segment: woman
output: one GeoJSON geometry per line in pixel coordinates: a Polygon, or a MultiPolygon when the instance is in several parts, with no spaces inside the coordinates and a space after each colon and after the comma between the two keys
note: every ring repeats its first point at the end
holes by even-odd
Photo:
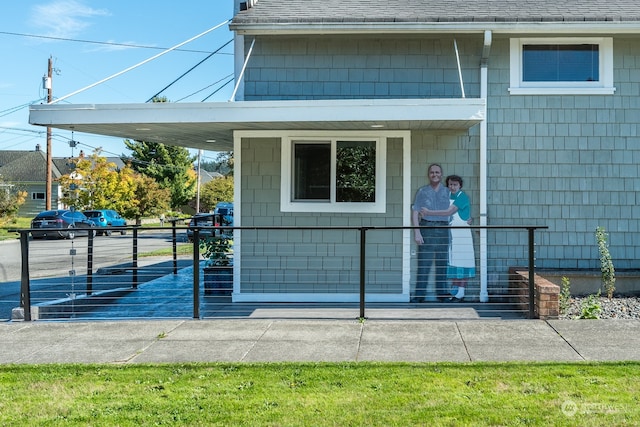
{"type": "MultiPolygon", "coordinates": [[[[460,302],[464,300],[466,286],[468,279],[475,276],[475,259],[472,236],[470,228],[451,228],[450,243],[447,270],[447,277],[457,289],[456,294],[449,300],[453,302],[460,302]]],[[[421,210],[421,215],[450,216],[450,225],[457,227],[469,227],[471,206],[469,197],[462,191],[463,181],[461,177],[456,175],[451,175],[446,178],[446,184],[450,192],[450,206],[447,210],[433,211],[426,209],[421,210]]]]}

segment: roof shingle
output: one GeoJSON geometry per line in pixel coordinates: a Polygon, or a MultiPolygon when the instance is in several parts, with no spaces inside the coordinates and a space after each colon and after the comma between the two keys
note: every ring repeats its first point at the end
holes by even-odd
{"type": "Polygon", "coordinates": [[[233,25],[259,24],[310,23],[353,23],[412,22],[416,23],[429,22],[454,22],[458,23],[497,22],[531,23],[540,22],[611,22],[640,21],[640,1],[634,0],[466,0],[377,0],[357,1],[335,0],[259,0],[252,8],[238,13],[233,20],[233,25]]]}

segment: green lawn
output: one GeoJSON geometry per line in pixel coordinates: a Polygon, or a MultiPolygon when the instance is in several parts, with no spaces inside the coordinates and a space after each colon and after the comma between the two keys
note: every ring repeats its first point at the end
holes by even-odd
{"type": "Polygon", "coordinates": [[[11,232],[8,230],[17,229],[30,229],[31,218],[17,218],[9,222],[0,226],[0,240],[19,239],[19,233],[11,232]]]}
{"type": "Polygon", "coordinates": [[[640,363],[479,363],[469,364],[435,363],[412,364],[400,363],[349,363],[198,364],[114,365],[0,365],[0,425],[56,426],[218,425],[223,426],[398,426],[413,425],[438,426],[640,426],[640,363]]]}

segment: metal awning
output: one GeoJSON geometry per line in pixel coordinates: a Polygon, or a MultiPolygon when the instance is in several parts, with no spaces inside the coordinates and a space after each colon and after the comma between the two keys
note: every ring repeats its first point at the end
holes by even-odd
{"type": "Polygon", "coordinates": [[[468,129],[485,119],[485,100],[476,98],[453,99],[379,99],[250,101],[203,103],[90,104],[43,104],[30,106],[29,120],[31,124],[79,132],[215,151],[228,151],[233,149],[233,130],[370,130],[374,129],[395,130],[441,130],[468,129]]]}

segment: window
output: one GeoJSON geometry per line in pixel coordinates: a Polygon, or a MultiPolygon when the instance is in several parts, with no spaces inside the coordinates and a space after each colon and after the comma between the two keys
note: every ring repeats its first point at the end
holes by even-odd
{"type": "Polygon", "coordinates": [[[34,200],[45,200],[45,193],[41,192],[33,192],[35,193],[31,193],[31,199],[34,200]]]}
{"type": "Polygon", "coordinates": [[[379,137],[370,137],[353,135],[355,137],[297,137],[283,138],[282,188],[281,207],[282,211],[295,212],[385,212],[385,183],[386,179],[383,155],[386,150],[386,139],[379,137]]]}
{"type": "Polygon", "coordinates": [[[511,94],[612,94],[616,90],[613,86],[613,43],[611,38],[561,39],[530,39],[511,39],[511,83],[509,90],[511,94]]]}

